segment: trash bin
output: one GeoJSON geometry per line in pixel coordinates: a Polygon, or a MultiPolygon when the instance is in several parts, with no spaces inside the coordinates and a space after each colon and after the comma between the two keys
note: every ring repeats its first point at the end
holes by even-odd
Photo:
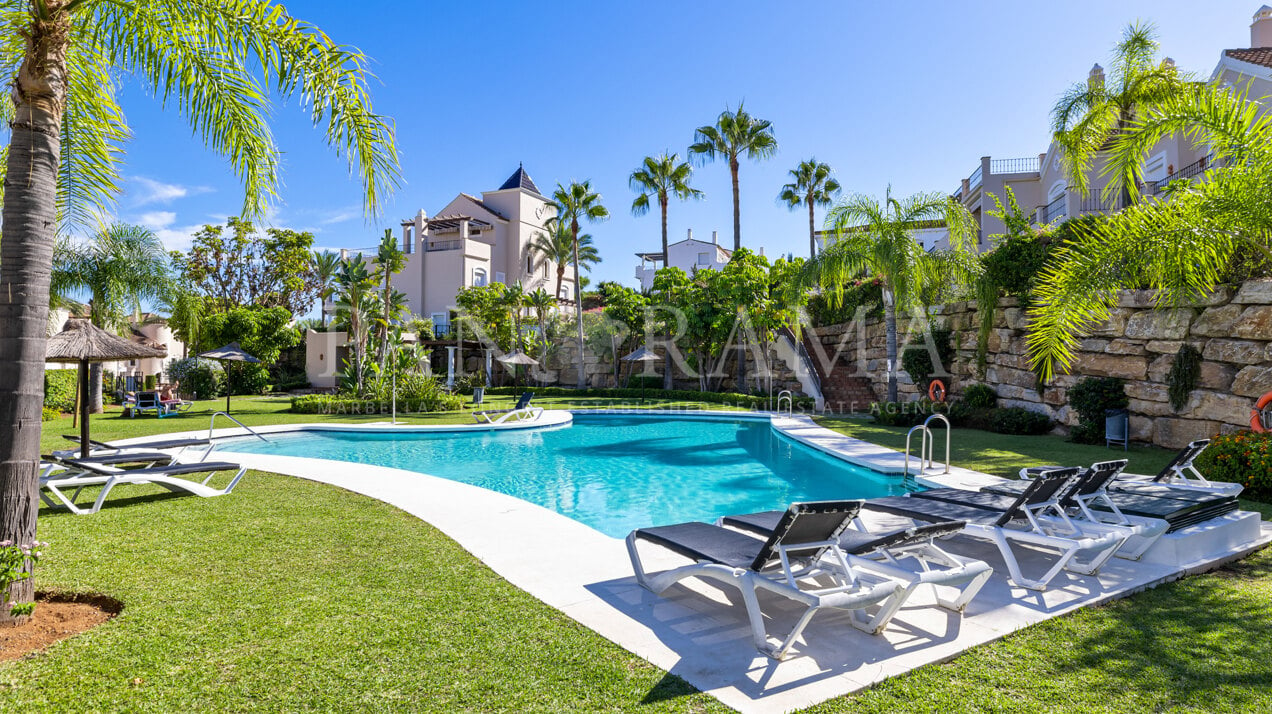
{"type": "Polygon", "coordinates": [[[1105,430],[1106,448],[1116,443],[1121,444],[1126,451],[1129,446],[1129,413],[1127,409],[1111,409],[1105,411],[1105,430]]]}
{"type": "Polygon", "coordinates": [[[484,397],[484,386],[477,386],[473,388],[473,404],[482,404],[484,397]]]}

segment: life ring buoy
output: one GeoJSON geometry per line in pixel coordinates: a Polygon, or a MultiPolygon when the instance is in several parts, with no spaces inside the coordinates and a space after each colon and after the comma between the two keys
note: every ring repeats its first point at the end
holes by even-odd
{"type": "Polygon", "coordinates": [[[944,402],[947,392],[946,387],[942,381],[937,379],[930,382],[928,393],[929,399],[934,402],[944,402]]]}
{"type": "MultiPolygon", "coordinates": [[[[1269,391],[1260,397],[1255,406],[1251,411],[1250,422],[1251,431],[1260,432],[1268,431],[1263,412],[1272,404],[1272,391],[1269,391]]],[[[1269,414],[1269,420],[1272,420],[1272,414],[1269,414]]]]}

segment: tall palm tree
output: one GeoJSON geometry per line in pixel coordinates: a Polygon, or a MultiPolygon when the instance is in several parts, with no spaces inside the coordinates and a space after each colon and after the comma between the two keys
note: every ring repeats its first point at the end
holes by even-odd
{"type": "Polygon", "coordinates": [[[727,109],[719,115],[715,124],[700,127],[696,130],[694,143],[689,146],[689,153],[704,162],[720,158],[727,160],[731,176],[733,205],[734,251],[741,248],[739,183],[739,158],[744,155],[750,159],[762,159],[771,157],[778,149],[770,121],[755,118],[745,111],[743,103],[739,103],[737,111],[733,112],[727,109]]]}
{"type": "Polygon", "coordinates": [[[816,258],[815,223],[815,206],[829,206],[841,189],[839,182],[832,177],[830,165],[811,159],[801,163],[789,172],[793,181],[783,186],[778,198],[792,210],[803,205],[807,205],[808,215],[810,249],[809,258],[816,258]]]}
{"type": "Polygon", "coordinates": [[[386,365],[388,357],[390,328],[393,320],[401,316],[403,309],[402,301],[393,299],[392,277],[404,270],[406,263],[406,255],[394,239],[392,229],[386,229],[384,237],[378,247],[376,261],[376,270],[382,281],[382,299],[380,365],[382,372],[386,365]]]}
{"type": "MultiPolygon", "coordinates": [[[[128,318],[139,311],[142,300],[159,299],[168,293],[172,282],[168,255],[162,243],[152,231],[142,227],[116,223],[97,232],[89,242],[80,243],[62,239],[56,246],[54,264],[50,279],[50,289],[54,293],[65,298],[76,292],[87,292],[90,319],[95,326],[118,332],[128,329],[128,318]]],[[[102,412],[102,363],[96,362],[90,365],[89,393],[81,398],[88,399],[91,412],[102,412]]]]}
{"type": "Polygon", "coordinates": [[[337,279],[341,264],[339,254],[331,251],[315,252],[313,254],[314,270],[319,290],[320,312],[320,324],[325,330],[326,324],[326,313],[324,307],[327,301],[336,291],[337,279]]]}
{"type": "Polygon", "coordinates": [[[1145,201],[1110,216],[1105,220],[1080,227],[1075,238],[1052,255],[1034,292],[1027,341],[1032,362],[1044,380],[1072,365],[1076,343],[1093,327],[1107,319],[1121,289],[1148,287],[1157,291],[1157,307],[1175,307],[1210,294],[1236,256],[1246,253],[1258,256],[1265,267],[1272,268],[1272,117],[1261,113],[1260,103],[1250,101],[1246,93],[1212,85],[1192,88],[1141,112],[1113,142],[1110,161],[1119,173],[1141,164],[1151,150],[1169,135],[1184,135],[1213,153],[1215,159],[1202,182],[1171,186],[1169,200],[1145,201]]]}
{"type": "MultiPolygon", "coordinates": [[[[11,76],[11,102],[0,103],[0,116],[10,129],[4,165],[3,240],[0,244],[0,337],[0,362],[7,366],[0,381],[0,527],[0,538],[27,544],[35,539],[40,433],[41,388],[52,254],[60,222],[88,226],[93,216],[107,213],[119,186],[120,142],[130,134],[118,101],[119,75],[134,77],[159,100],[173,103],[208,147],[226,157],[245,186],[244,216],[259,217],[278,190],[278,153],[266,121],[273,99],[301,98],[329,144],[346,157],[363,182],[364,207],[373,214],[400,176],[391,121],[374,113],[369,98],[367,60],[360,52],[334,42],[316,26],[290,17],[282,6],[268,0],[153,0],[126,3],[108,0],[1,0],[0,63],[11,76]]],[[[34,584],[28,577],[10,588],[12,603],[31,602],[34,584]]]]}
{"type": "MultiPolygon", "coordinates": [[[[575,240],[569,226],[550,219],[545,226],[547,233],[537,232],[529,246],[529,250],[544,259],[553,262],[556,267],[556,284],[555,297],[560,298],[566,266],[570,264],[574,254],[575,240]]],[[[601,261],[590,234],[580,234],[577,239],[579,264],[587,270],[601,261]]],[[[575,292],[581,292],[581,287],[576,283],[575,292]]]]}
{"type": "MultiPolygon", "coordinates": [[[[1125,28],[1121,42],[1114,48],[1108,79],[1102,76],[1098,64],[1087,82],[1074,84],[1064,93],[1052,111],[1052,130],[1071,184],[1084,195],[1089,193],[1089,173],[1095,156],[1108,148],[1109,142],[1128,128],[1138,113],[1184,90],[1188,83],[1171,63],[1157,60],[1158,46],[1154,25],[1138,22],[1125,28]]],[[[1130,205],[1134,199],[1132,191],[1138,172],[1125,167],[1105,186],[1103,200],[1110,202],[1117,193],[1122,207],[1130,205]]]]}
{"type": "Polygon", "coordinates": [[[378,300],[374,292],[377,281],[375,275],[368,267],[362,255],[358,254],[343,262],[338,278],[340,287],[337,299],[337,308],[346,324],[350,343],[353,348],[353,368],[355,373],[354,382],[357,394],[361,395],[363,391],[366,361],[365,363],[369,323],[372,318],[372,303],[378,300]]]}
{"type": "Polygon", "coordinates": [[[667,217],[669,200],[673,196],[681,200],[699,199],[703,196],[703,192],[688,185],[692,175],[692,169],[687,162],[678,162],[678,154],[665,152],[657,157],[645,157],[640,167],[631,173],[629,180],[630,187],[639,194],[632,204],[632,214],[639,216],[649,212],[651,197],[657,200],[661,214],[661,229],[662,249],[665,265],[668,249],[668,228],[667,217]]]}
{"type": "Polygon", "coordinates": [[[541,364],[545,362],[547,350],[546,320],[552,308],[556,301],[551,294],[540,288],[526,295],[526,304],[533,310],[538,327],[541,350],[539,356],[541,364]]]}
{"type": "Polygon", "coordinates": [[[910,310],[919,306],[924,292],[934,284],[950,280],[969,283],[980,262],[975,260],[976,226],[974,219],[962,205],[939,193],[920,193],[901,199],[893,198],[890,187],[882,201],[868,196],[854,195],[841,200],[831,208],[826,222],[835,234],[835,241],[802,267],[801,282],[805,287],[820,286],[834,304],[842,298],[843,287],[847,281],[867,272],[881,281],[886,325],[887,398],[890,403],[897,400],[897,309],[910,310]],[[930,220],[944,220],[949,230],[950,252],[929,253],[910,234],[916,225],[930,220]]]}
{"type": "Polygon", "coordinates": [[[580,248],[579,239],[580,221],[594,222],[606,220],[610,215],[608,210],[601,202],[603,197],[591,189],[590,181],[586,180],[582,182],[573,182],[568,187],[558,183],[553,196],[557,214],[549,222],[554,225],[568,227],[572,242],[574,280],[576,285],[575,304],[578,350],[578,365],[577,386],[580,390],[585,387],[584,358],[584,340],[582,314],[582,285],[579,274],[580,262],[580,248]]]}

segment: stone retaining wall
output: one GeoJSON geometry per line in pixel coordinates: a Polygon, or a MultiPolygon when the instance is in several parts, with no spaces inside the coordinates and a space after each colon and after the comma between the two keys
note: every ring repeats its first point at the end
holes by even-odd
{"type": "MultiPolygon", "coordinates": [[[[977,378],[975,360],[978,320],[975,304],[962,302],[934,308],[935,321],[952,330],[957,354],[950,383],[951,393],[957,396],[966,385],[980,380],[995,387],[1002,406],[1017,406],[1046,413],[1064,427],[1076,424],[1076,415],[1067,405],[1066,391],[1085,375],[1124,378],[1130,402],[1132,439],[1175,449],[1192,440],[1247,427],[1255,398],[1272,389],[1272,280],[1246,282],[1237,289],[1222,287],[1197,304],[1174,309],[1154,309],[1152,291],[1123,291],[1109,319],[1082,341],[1070,374],[1060,375],[1040,390],[1026,352],[1027,315],[1013,298],[1001,301],[991,334],[984,380],[977,378]],[[1166,377],[1178,348],[1187,341],[1203,355],[1198,383],[1184,407],[1176,412],[1169,403],[1166,377]]],[[[878,395],[886,395],[885,330],[882,320],[868,320],[864,326],[840,325],[818,328],[815,332],[830,354],[843,341],[842,361],[833,366],[839,370],[860,357],[878,395]],[[857,342],[862,341],[865,354],[859,355],[857,342]]],[[[901,400],[917,399],[917,390],[903,370],[899,376],[901,400]]],[[[899,320],[899,343],[904,346],[908,320],[899,320]]]]}

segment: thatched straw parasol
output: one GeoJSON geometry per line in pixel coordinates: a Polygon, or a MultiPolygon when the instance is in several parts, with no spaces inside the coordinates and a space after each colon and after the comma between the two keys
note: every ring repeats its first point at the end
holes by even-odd
{"type": "MultiPolygon", "coordinates": [[[[209,351],[201,353],[197,357],[226,362],[260,363],[259,359],[242,350],[237,341],[209,351]]],[[[230,413],[230,390],[227,382],[226,409],[226,414],[230,413]]]]}
{"type": "Polygon", "coordinates": [[[61,332],[48,339],[46,349],[46,361],[51,362],[78,364],[78,372],[80,401],[80,425],[81,457],[89,456],[90,442],[88,386],[88,363],[93,362],[103,362],[167,356],[166,350],[158,349],[121,338],[95,326],[86,318],[70,318],[61,332]]]}

